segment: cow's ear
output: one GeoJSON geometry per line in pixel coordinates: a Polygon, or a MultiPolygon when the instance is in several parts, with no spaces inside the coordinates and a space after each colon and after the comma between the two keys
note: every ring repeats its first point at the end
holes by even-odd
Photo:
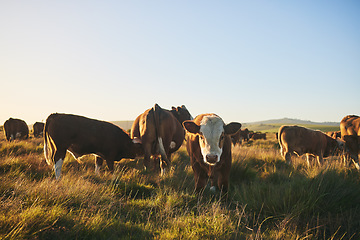
{"type": "Polygon", "coordinates": [[[241,124],[237,122],[232,122],[224,126],[225,134],[231,135],[235,134],[240,130],[241,126],[241,124]]]}
{"type": "Polygon", "coordinates": [[[186,130],[191,133],[195,134],[199,133],[200,129],[200,126],[198,125],[194,122],[190,120],[187,120],[183,122],[183,125],[186,130]]]}

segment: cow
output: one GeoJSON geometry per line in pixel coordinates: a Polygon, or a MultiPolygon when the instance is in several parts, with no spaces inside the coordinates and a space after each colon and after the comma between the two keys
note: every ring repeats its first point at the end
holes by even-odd
{"type": "Polygon", "coordinates": [[[217,114],[202,114],[197,116],[194,120],[190,120],[184,121],[183,125],[187,132],[186,137],[186,147],[190,158],[191,164],[194,174],[196,192],[200,192],[206,185],[209,178],[210,178],[211,182],[210,192],[215,192],[217,186],[219,190],[225,193],[228,191],[229,179],[232,161],[231,144],[231,136],[237,133],[241,129],[241,124],[237,122],[233,122],[226,124],[217,114]]]}
{"type": "Polygon", "coordinates": [[[4,131],[6,139],[9,141],[11,141],[17,139],[27,139],[29,136],[29,129],[25,121],[20,119],[8,118],[10,119],[6,120],[3,126],[4,131]]]}
{"type": "Polygon", "coordinates": [[[235,134],[231,136],[231,139],[234,146],[237,144],[241,144],[243,140],[247,142],[249,139],[249,131],[246,127],[245,129],[241,129],[235,134]]]}
{"type": "Polygon", "coordinates": [[[327,134],[327,135],[335,139],[340,138],[341,138],[341,131],[329,131],[325,133],[327,134]]]}
{"type": "Polygon", "coordinates": [[[33,126],[33,131],[34,137],[41,137],[43,134],[44,126],[45,124],[41,122],[35,122],[33,126]]]}
{"type": "Polygon", "coordinates": [[[76,115],[55,113],[48,116],[44,129],[44,153],[46,161],[49,165],[54,165],[55,177],[60,180],[61,175],[61,168],[67,151],[69,151],[77,161],[82,155],[93,154],[96,156],[95,161],[95,172],[99,174],[104,158],[110,171],[113,172],[114,168],[114,161],[118,161],[124,158],[129,158],[133,159],[138,155],[142,154],[141,149],[141,145],[139,139],[131,139],[126,131],[111,123],[76,115]]]}
{"type": "Polygon", "coordinates": [[[279,128],[278,135],[278,139],[281,150],[280,150],[282,157],[286,160],[288,164],[291,164],[291,154],[295,153],[298,157],[306,153],[307,164],[310,168],[310,157],[316,157],[317,162],[319,167],[323,161],[323,158],[331,155],[335,155],[338,151],[344,147],[344,143],[339,139],[334,139],[322,132],[317,130],[312,130],[304,127],[296,126],[288,126],[284,125],[279,128]]]}
{"type": "Polygon", "coordinates": [[[266,140],[266,133],[265,133],[256,132],[252,134],[251,139],[255,140],[262,139],[266,140]]]}
{"type": "Polygon", "coordinates": [[[182,121],[191,119],[192,117],[184,105],[176,108],[174,106],[171,111],[162,108],[156,103],[152,108],[148,109],[137,117],[134,122],[131,129],[131,139],[136,137],[141,139],[144,155],[144,165],[146,169],[150,169],[151,165],[151,156],[154,156],[153,169],[157,169],[156,163],[159,155],[161,156],[160,167],[161,175],[165,174],[165,168],[170,165],[171,154],[178,150],[182,144],[185,137],[185,131],[181,125],[182,121]]]}
{"type": "Polygon", "coordinates": [[[360,117],[355,115],[348,115],[343,118],[340,123],[341,138],[345,141],[346,148],[350,157],[352,158],[356,168],[360,170],[358,154],[359,154],[360,144],[360,117]]]}

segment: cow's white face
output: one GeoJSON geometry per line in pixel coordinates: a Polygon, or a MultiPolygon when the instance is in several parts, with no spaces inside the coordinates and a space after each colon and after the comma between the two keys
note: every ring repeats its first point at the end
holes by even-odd
{"type": "Polygon", "coordinates": [[[232,135],[236,133],[241,127],[241,123],[233,122],[225,125],[222,119],[218,116],[214,114],[210,114],[208,115],[204,115],[201,121],[199,126],[194,121],[188,120],[183,123],[184,128],[190,133],[198,135],[200,148],[203,159],[204,162],[210,165],[214,165],[219,162],[223,151],[223,148],[226,135],[232,135]]]}
{"type": "Polygon", "coordinates": [[[204,162],[210,165],[214,165],[220,161],[220,157],[222,153],[222,149],[225,135],[224,130],[224,123],[220,117],[214,116],[205,116],[202,120],[200,125],[199,136],[199,143],[204,162]]]}

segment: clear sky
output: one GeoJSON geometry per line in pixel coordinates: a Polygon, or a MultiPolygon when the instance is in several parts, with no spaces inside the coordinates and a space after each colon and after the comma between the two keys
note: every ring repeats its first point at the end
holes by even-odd
{"type": "Polygon", "coordinates": [[[0,0],[0,126],[10,117],[21,118],[31,125],[36,121],[45,121],[47,116],[54,112],[71,113],[108,121],[135,119],[140,113],[158,103],[161,107],[169,109],[173,106],[185,104],[193,116],[203,113],[212,112],[221,116],[225,122],[237,121],[248,122],[286,117],[316,121],[340,121],[346,114],[360,114],[360,0],[299,1],[257,0],[252,1],[170,0],[93,1],[89,0],[16,0],[12,1],[0,0]]]}

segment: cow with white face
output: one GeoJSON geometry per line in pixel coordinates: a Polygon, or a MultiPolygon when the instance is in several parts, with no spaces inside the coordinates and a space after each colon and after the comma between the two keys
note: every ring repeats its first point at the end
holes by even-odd
{"type": "Polygon", "coordinates": [[[225,124],[221,118],[215,114],[201,114],[193,120],[184,121],[183,125],[187,132],[186,138],[187,140],[187,150],[190,157],[192,168],[194,172],[195,182],[195,187],[196,191],[199,191],[205,187],[209,178],[211,181],[211,190],[215,190],[217,186],[222,192],[227,192],[228,188],[232,157],[231,152],[231,140],[230,136],[237,133],[241,129],[241,124],[236,122],[225,124]]]}

